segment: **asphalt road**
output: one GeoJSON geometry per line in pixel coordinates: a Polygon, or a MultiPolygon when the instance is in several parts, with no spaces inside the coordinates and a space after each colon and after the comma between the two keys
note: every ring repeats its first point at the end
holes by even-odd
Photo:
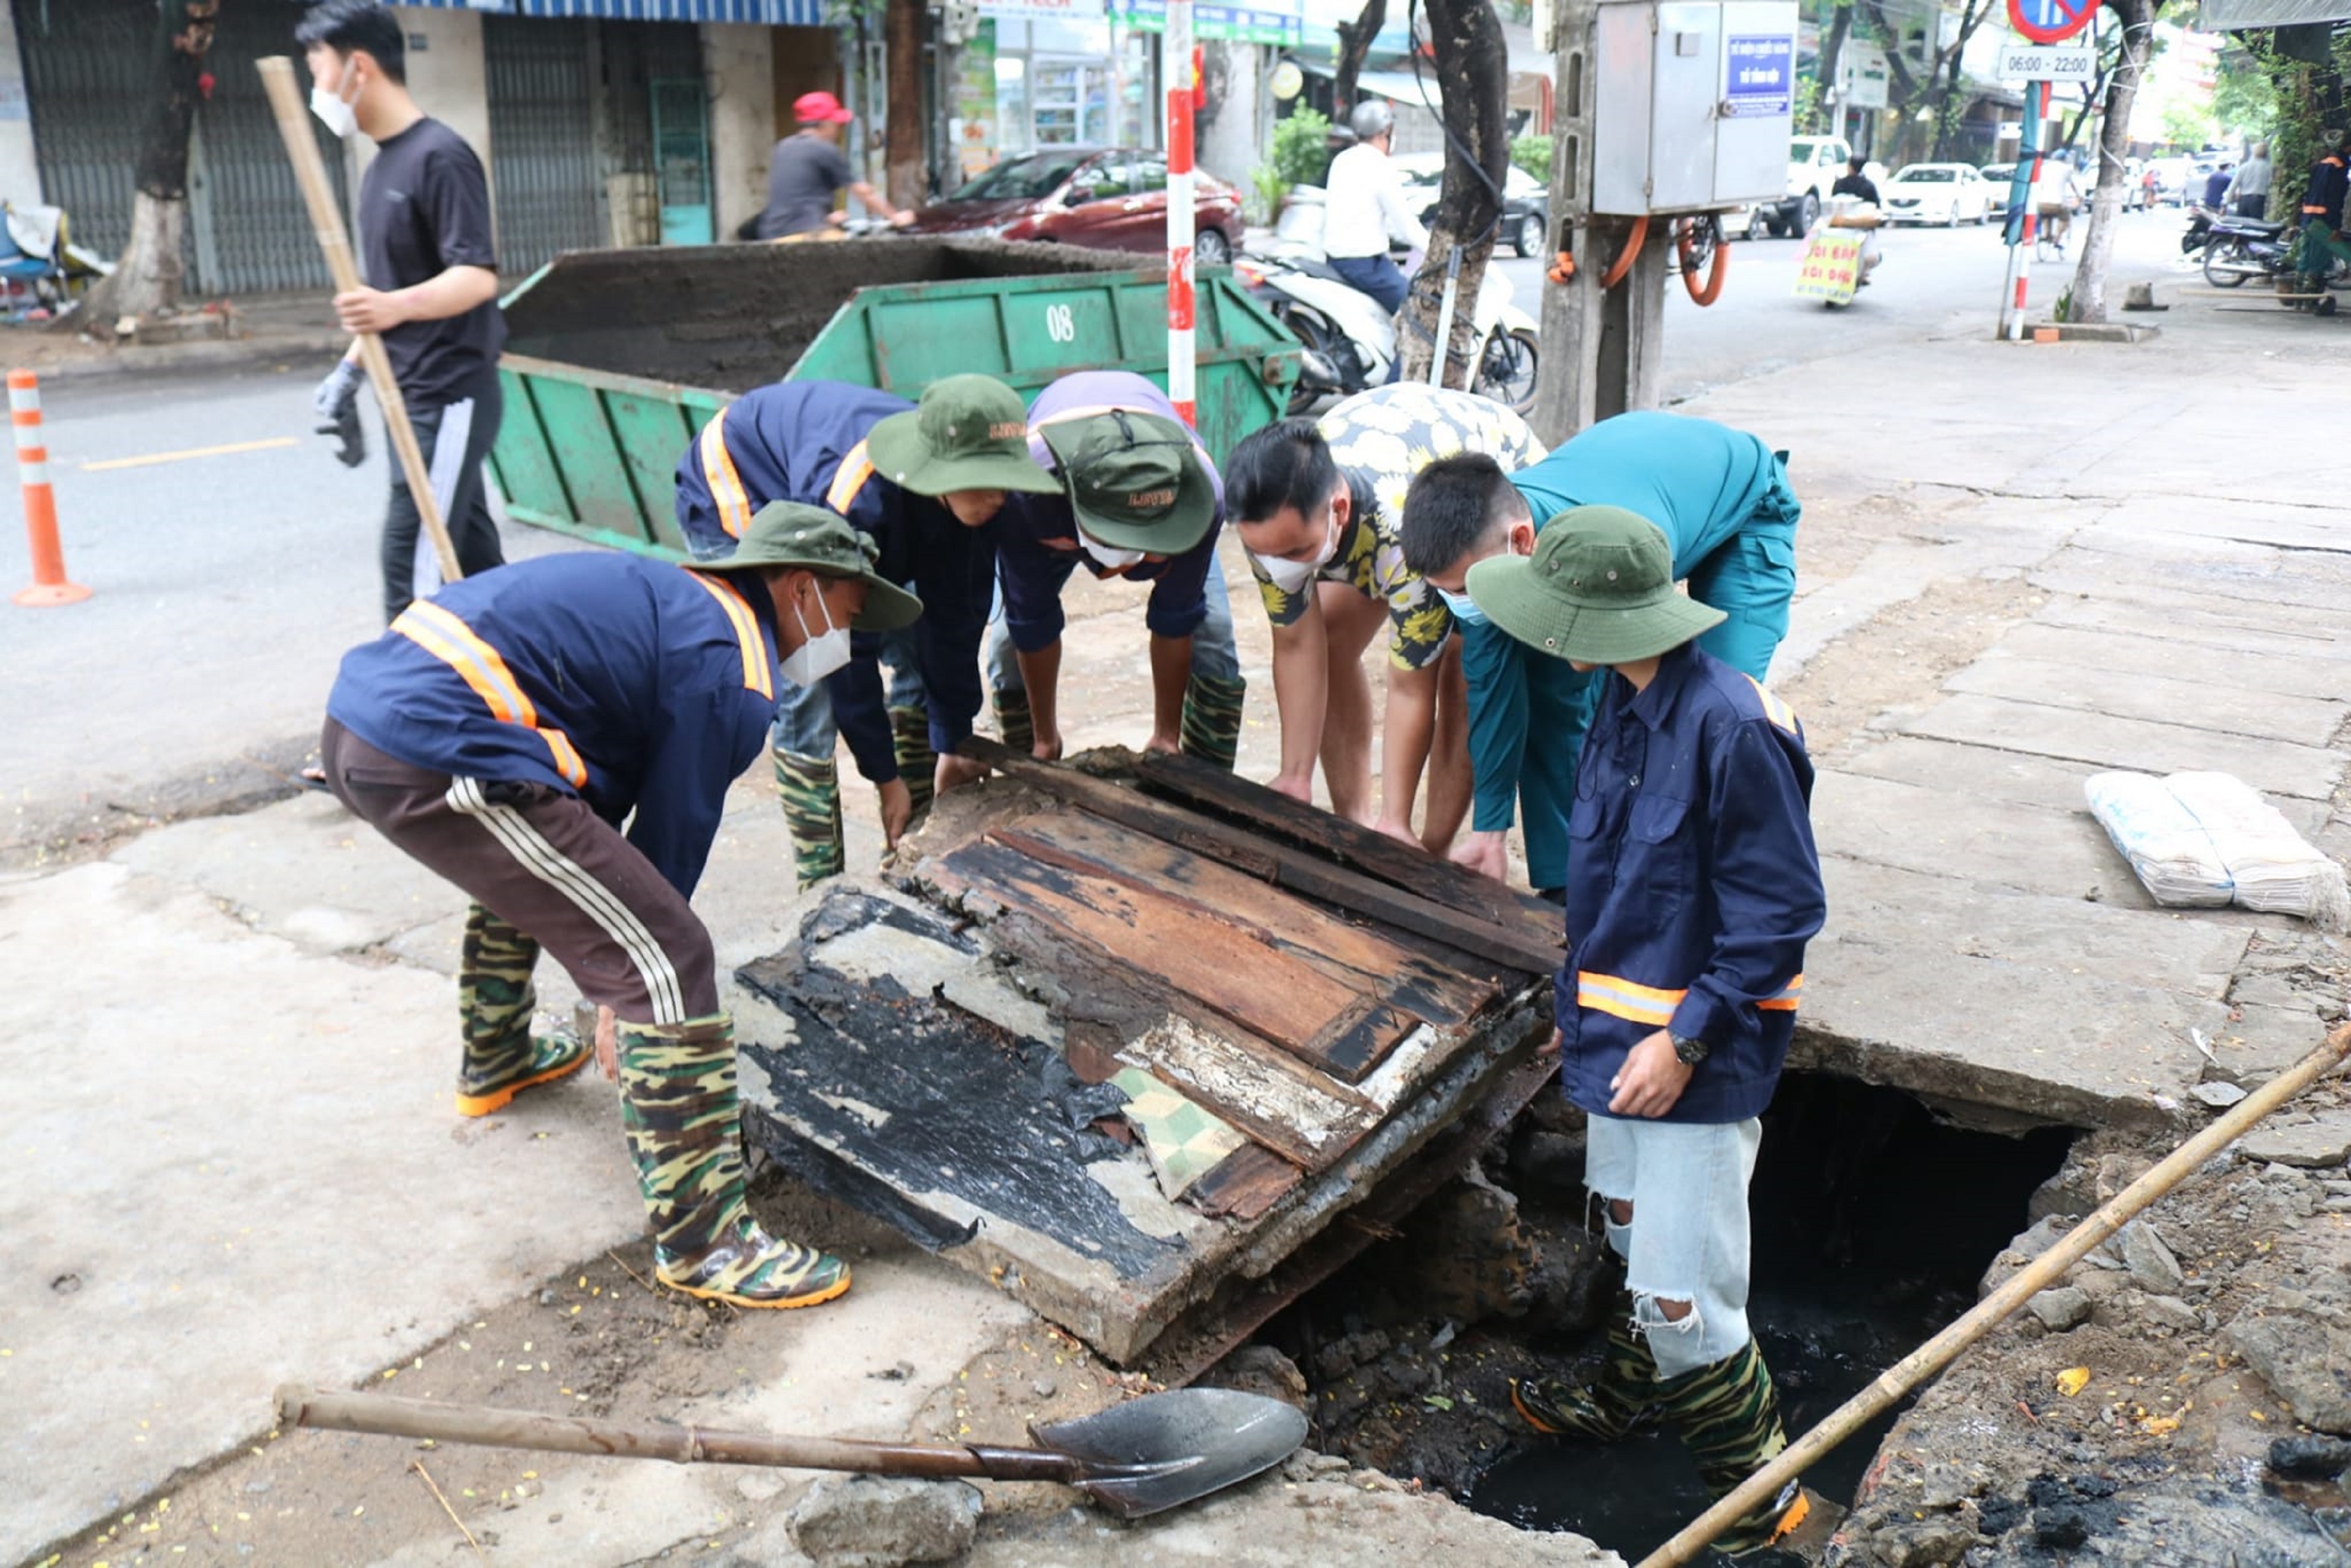
{"type": "MultiPolygon", "coordinates": [[[[322,367],[309,363],[231,371],[54,382],[45,392],[48,444],[68,568],[96,596],[70,609],[25,610],[0,601],[0,782],[16,821],[0,815],[0,845],[68,808],[103,823],[113,801],[138,806],[156,780],[181,779],[195,799],[228,774],[266,781],[239,760],[264,750],[279,764],[315,729],[341,652],[381,630],[376,543],[387,478],[380,430],[369,414],[370,461],[345,470],[312,430],[310,387],[322,367]]],[[[1800,244],[1773,239],[1734,246],[1725,296],[1704,310],[1672,286],[1667,303],[1667,400],[1830,354],[1893,353],[1925,337],[1991,330],[2004,259],[1991,229],[1894,234],[1876,283],[1848,309],[1835,312],[1792,298],[1800,244]]],[[[2181,221],[2169,211],[2131,217],[2122,248],[2126,256],[2162,256],[2181,221]]],[[[23,538],[13,518],[0,528],[0,593],[30,580],[23,538]]],[[[509,526],[510,558],[570,547],[561,537],[509,526]]],[[[1538,302],[1541,263],[1507,259],[1501,265],[1524,303],[1538,302]]],[[[2065,283],[2069,265],[2036,268],[2032,298],[2043,303],[2065,283]]]]}

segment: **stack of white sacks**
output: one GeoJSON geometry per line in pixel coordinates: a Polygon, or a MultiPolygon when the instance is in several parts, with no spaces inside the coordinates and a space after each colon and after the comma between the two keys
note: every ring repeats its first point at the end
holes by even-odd
{"type": "Polygon", "coordinates": [[[2258,793],[2232,776],[2215,772],[2185,772],[2163,778],[2117,770],[2095,775],[2085,781],[2089,808],[2158,904],[2172,906],[2219,906],[2232,904],[2253,910],[2300,915],[2323,930],[2340,932],[2351,925],[2351,903],[2344,869],[2304,841],[2258,793]]]}

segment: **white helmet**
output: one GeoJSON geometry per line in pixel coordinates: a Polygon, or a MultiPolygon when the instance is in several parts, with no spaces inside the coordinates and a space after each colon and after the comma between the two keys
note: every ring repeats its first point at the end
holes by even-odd
{"type": "Polygon", "coordinates": [[[1355,106],[1350,114],[1349,125],[1359,141],[1366,141],[1393,131],[1395,120],[1393,110],[1386,100],[1375,98],[1366,99],[1355,106]]]}

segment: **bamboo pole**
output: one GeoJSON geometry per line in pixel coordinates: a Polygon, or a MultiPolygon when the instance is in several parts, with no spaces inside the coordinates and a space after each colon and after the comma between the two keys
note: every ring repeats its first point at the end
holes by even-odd
{"type": "Polygon", "coordinates": [[[1957,1356],[2226,1146],[2345,1061],[2351,1049],[2351,1022],[2345,1023],[2288,1072],[2262,1086],[2172,1153],[1964,1315],[1885,1373],[1706,1512],[1644,1559],[1637,1568],[1675,1568],[1688,1562],[1734,1522],[1775,1496],[1788,1482],[1957,1356]]]}
{"type": "MultiPolygon", "coordinates": [[[[337,292],[345,294],[363,286],[319,149],[290,58],[274,56],[256,61],[337,292]]],[[[464,574],[432,487],[430,476],[380,335],[364,332],[356,340],[426,537],[430,539],[444,582],[459,580],[464,574]]]]}

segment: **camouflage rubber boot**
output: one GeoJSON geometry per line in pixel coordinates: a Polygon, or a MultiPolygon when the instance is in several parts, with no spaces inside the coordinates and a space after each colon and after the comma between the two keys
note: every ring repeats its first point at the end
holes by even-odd
{"type": "Polygon", "coordinates": [[[908,707],[890,707],[888,713],[893,736],[893,754],[900,778],[907,785],[912,803],[911,827],[932,804],[937,757],[930,745],[928,717],[925,709],[908,707]]]}
{"type": "Polygon", "coordinates": [[[1635,1327],[1631,1292],[1620,1291],[1611,1311],[1609,1333],[1600,1377],[1590,1385],[1577,1385],[1560,1381],[1510,1380],[1511,1403],[1521,1417],[1538,1432],[1606,1444],[1619,1442],[1645,1425],[1653,1415],[1658,1371],[1646,1335],[1635,1327]]]}
{"type": "Polygon", "coordinates": [[[792,843],[799,890],[803,891],[828,878],[840,875],[844,869],[841,809],[836,761],[789,752],[779,747],[772,748],[772,757],[778,794],[792,843]]]}
{"type": "Polygon", "coordinates": [[[1187,683],[1182,716],[1181,751],[1228,771],[1235,768],[1247,684],[1245,679],[1208,676],[1194,674],[1187,683]]]}
{"type": "Polygon", "coordinates": [[[524,1089],[561,1078],[581,1067],[590,1053],[590,1044],[566,1028],[536,1036],[531,1029],[537,1003],[532,977],[539,944],[476,903],[469,906],[458,971],[463,1051],[455,1104],[459,1115],[478,1118],[501,1109],[524,1089]]]}
{"type": "Polygon", "coordinates": [[[998,691],[991,692],[991,701],[1002,744],[1018,754],[1028,755],[1034,751],[1035,737],[1030,706],[1025,691],[998,691]]]}
{"type": "MultiPolygon", "coordinates": [[[[1722,1499],[1788,1447],[1775,1389],[1757,1344],[1750,1339],[1740,1350],[1720,1361],[1663,1382],[1655,1392],[1659,1413],[1679,1435],[1713,1497],[1722,1499]]],[[[1801,1521],[1803,1505],[1801,1486],[1792,1480],[1775,1500],[1758,1507],[1714,1542],[1717,1550],[1731,1555],[1762,1547],[1801,1521]]]]}
{"type": "Polygon", "coordinates": [[[676,1025],[621,1024],[617,1032],[623,1124],[655,1238],[654,1270],[662,1283],[690,1295],[747,1308],[796,1308],[831,1301],[849,1290],[848,1265],[824,1253],[768,1236],[752,1220],[747,1206],[736,1057],[730,1019],[720,1015],[676,1025]]]}

